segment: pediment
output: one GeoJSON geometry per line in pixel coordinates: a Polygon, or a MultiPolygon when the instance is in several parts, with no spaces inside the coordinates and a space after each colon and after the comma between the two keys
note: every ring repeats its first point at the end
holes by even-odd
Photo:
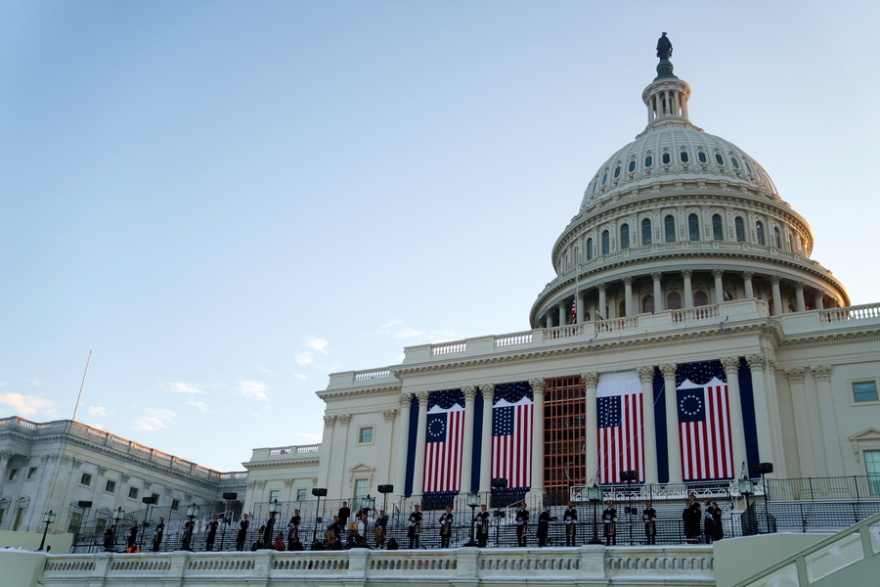
{"type": "Polygon", "coordinates": [[[869,427],[849,437],[852,446],[856,461],[861,463],[861,453],[865,450],[880,450],[880,428],[869,427]]]}

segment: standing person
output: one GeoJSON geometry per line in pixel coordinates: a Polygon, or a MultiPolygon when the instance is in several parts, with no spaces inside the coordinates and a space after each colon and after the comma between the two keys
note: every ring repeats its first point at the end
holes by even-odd
{"type": "Polygon", "coordinates": [[[294,550],[293,546],[298,540],[298,531],[301,521],[300,510],[295,508],[294,514],[291,518],[288,525],[288,550],[294,550]]]}
{"type": "Polygon", "coordinates": [[[646,542],[648,545],[652,545],[656,544],[656,522],[657,512],[652,506],[652,502],[648,499],[645,503],[645,509],[643,510],[642,519],[644,523],[645,530],[646,542]]]}
{"type": "Polygon", "coordinates": [[[135,552],[137,548],[137,544],[138,526],[137,520],[133,520],[126,539],[126,552],[135,552]]]}
{"type": "Polygon", "coordinates": [[[439,521],[440,529],[440,548],[449,548],[452,530],[453,516],[451,506],[447,506],[444,513],[440,517],[439,521]]]}
{"type": "Polygon", "coordinates": [[[530,515],[527,509],[526,503],[522,502],[519,512],[518,510],[515,517],[517,540],[518,546],[527,546],[527,532],[529,523],[530,515]]]}
{"type": "Polygon", "coordinates": [[[715,533],[715,524],[714,509],[711,500],[706,499],[703,513],[704,537],[705,544],[712,544],[715,533]]]}
{"type": "Polygon", "coordinates": [[[368,512],[366,509],[362,509],[357,516],[357,526],[356,526],[358,537],[355,545],[359,547],[367,547],[368,512]]]}
{"type": "Polygon", "coordinates": [[[104,531],[103,537],[104,535],[103,546],[105,551],[110,551],[114,550],[115,546],[115,525],[112,525],[104,531]]]}
{"type": "Polygon", "coordinates": [[[552,520],[549,509],[545,509],[539,514],[537,534],[539,547],[543,547],[547,546],[549,531],[549,522],[552,520]]]}
{"type": "Polygon", "coordinates": [[[327,527],[325,534],[325,540],[330,541],[332,537],[332,539],[339,540],[340,534],[340,528],[339,519],[337,515],[333,515],[333,518],[331,522],[327,527]]]}
{"type": "Polygon", "coordinates": [[[217,516],[215,513],[208,525],[207,531],[205,537],[205,551],[212,551],[216,536],[219,524],[217,520],[217,516]]]}
{"type": "Polygon", "coordinates": [[[563,520],[565,525],[566,542],[566,546],[575,546],[576,538],[576,527],[578,518],[578,514],[573,502],[569,502],[568,507],[565,511],[563,520]]]}
{"type": "Polygon", "coordinates": [[[275,537],[271,547],[276,551],[284,551],[285,549],[284,535],[283,532],[279,532],[275,537]]]}
{"type": "Polygon", "coordinates": [[[487,510],[487,504],[481,504],[481,511],[476,514],[475,519],[477,541],[479,547],[486,547],[489,535],[489,530],[490,514],[487,510]]]}
{"type": "Polygon", "coordinates": [[[375,522],[373,531],[377,548],[381,548],[384,546],[386,537],[387,526],[389,519],[384,510],[380,509],[379,512],[379,516],[375,522]]]}
{"type": "Polygon", "coordinates": [[[346,502],[344,501],[338,512],[337,516],[340,524],[340,529],[346,529],[349,517],[351,517],[351,511],[346,502]]]}
{"type": "Polygon", "coordinates": [[[603,511],[602,518],[604,529],[604,533],[606,546],[616,545],[616,529],[617,511],[612,500],[606,500],[606,507],[603,511]]]}
{"type": "Polygon", "coordinates": [[[263,529],[262,538],[263,544],[265,548],[271,548],[274,540],[274,528],[276,521],[276,512],[270,512],[269,517],[263,529]]]}
{"type": "Polygon", "coordinates": [[[250,523],[248,514],[244,513],[242,518],[239,529],[236,535],[236,549],[239,551],[243,551],[247,535],[248,528],[250,523]]]}
{"type": "Polygon", "coordinates": [[[683,514],[685,537],[689,543],[698,543],[700,539],[702,515],[700,504],[692,493],[686,501],[686,505],[683,514]]]}
{"type": "Polygon", "coordinates": [[[714,529],[713,540],[715,541],[723,539],[724,535],[722,517],[723,513],[721,509],[715,501],[712,501],[713,508],[714,529]]]}
{"type": "Polygon", "coordinates": [[[416,504],[413,511],[410,515],[408,521],[408,528],[409,548],[411,549],[419,547],[419,543],[421,530],[422,514],[420,511],[420,505],[416,504]]]}
{"type": "Polygon", "coordinates": [[[184,530],[181,541],[181,549],[186,550],[192,550],[191,544],[192,540],[195,523],[192,519],[188,519],[184,525],[184,530]]]}
{"type": "Polygon", "coordinates": [[[153,536],[152,543],[152,552],[159,552],[160,550],[165,528],[164,517],[160,517],[153,536]]]}

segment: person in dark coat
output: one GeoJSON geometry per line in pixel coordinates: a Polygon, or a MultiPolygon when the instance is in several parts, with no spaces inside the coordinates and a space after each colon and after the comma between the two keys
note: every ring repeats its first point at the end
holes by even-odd
{"type": "Polygon", "coordinates": [[[703,536],[706,544],[712,544],[715,533],[715,524],[714,509],[711,500],[706,499],[704,504],[703,519],[704,531],[703,536]]]}
{"type": "Polygon", "coordinates": [[[205,537],[205,551],[212,551],[216,536],[219,525],[216,514],[214,514],[211,521],[208,525],[207,530],[205,537]]]}
{"type": "Polygon", "coordinates": [[[563,517],[565,528],[566,542],[566,546],[575,546],[576,538],[576,527],[578,518],[578,514],[573,502],[569,502],[568,507],[565,511],[563,517]]]}
{"type": "Polygon", "coordinates": [[[606,546],[616,545],[616,529],[617,511],[612,500],[606,500],[606,507],[603,511],[602,518],[604,529],[604,533],[606,546]]]}
{"type": "Polygon", "coordinates": [[[288,543],[288,550],[294,550],[292,545],[299,540],[298,536],[298,532],[301,521],[300,510],[295,508],[294,514],[291,518],[288,525],[288,535],[287,539],[288,543]]]}
{"type": "Polygon", "coordinates": [[[126,546],[128,552],[134,552],[137,547],[138,525],[137,520],[133,520],[126,539],[126,546]]]}
{"type": "Polygon", "coordinates": [[[410,515],[408,521],[408,528],[409,548],[411,549],[419,547],[419,543],[421,530],[422,514],[420,511],[420,505],[416,504],[413,511],[410,515]]]}
{"type": "Polygon", "coordinates": [[[439,520],[440,532],[440,548],[449,548],[452,531],[453,517],[451,506],[447,506],[445,512],[441,515],[439,520]]]}
{"type": "Polygon", "coordinates": [[[274,528],[276,521],[276,516],[275,512],[270,512],[269,517],[264,527],[262,535],[264,547],[267,548],[271,548],[274,540],[274,528]]]}
{"type": "Polygon", "coordinates": [[[487,510],[487,506],[484,504],[481,505],[481,511],[476,514],[475,519],[477,543],[479,547],[486,547],[489,534],[489,530],[490,514],[487,510]]]}
{"type": "Polygon", "coordinates": [[[381,548],[384,546],[386,537],[387,527],[389,519],[384,510],[379,510],[379,515],[374,524],[374,529],[373,531],[377,548],[381,548]]]}
{"type": "Polygon", "coordinates": [[[527,546],[527,534],[530,516],[530,513],[528,512],[526,503],[522,501],[520,509],[517,512],[515,517],[517,541],[518,545],[523,547],[527,546]]]}
{"type": "Polygon", "coordinates": [[[347,504],[347,502],[343,502],[342,506],[339,510],[337,515],[341,529],[347,529],[348,520],[351,515],[351,511],[347,504]]]}
{"type": "Polygon", "coordinates": [[[165,528],[164,517],[160,517],[153,536],[152,542],[153,546],[152,549],[154,553],[160,551],[161,545],[163,539],[164,533],[165,528]]]}
{"type": "Polygon", "coordinates": [[[715,501],[712,501],[713,510],[714,528],[713,541],[721,540],[724,536],[722,517],[723,513],[721,509],[715,501]]]}
{"type": "Polygon", "coordinates": [[[691,496],[686,500],[686,504],[682,515],[684,524],[684,531],[686,540],[690,543],[698,543],[700,539],[701,531],[702,513],[700,505],[695,495],[691,494],[691,496]]]}
{"type": "Polygon", "coordinates": [[[111,551],[115,549],[115,545],[116,529],[115,525],[112,525],[105,530],[103,535],[104,539],[103,542],[103,546],[105,551],[111,551]]]}
{"type": "Polygon", "coordinates": [[[185,522],[184,526],[184,530],[181,541],[181,549],[186,550],[192,550],[191,544],[193,536],[194,528],[195,524],[193,520],[191,518],[185,522]]]}
{"type": "Polygon", "coordinates": [[[652,545],[656,544],[656,523],[657,511],[652,507],[652,502],[649,500],[645,502],[645,508],[643,511],[642,518],[645,530],[646,542],[648,545],[652,545]]]}
{"type": "Polygon", "coordinates": [[[248,528],[250,523],[248,518],[248,514],[244,513],[242,518],[239,529],[236,535],[236,549],[239,551],[243,551],[247,535],[248,528]]]}
{"type": "Polygon", "coordinates": [[[549,522],[552,520],[549,509],[546,509],[540,513],[538,519],[538,525],[537,532],[538,544],[541,548],[547,546],[549,534],[549,522]]]}

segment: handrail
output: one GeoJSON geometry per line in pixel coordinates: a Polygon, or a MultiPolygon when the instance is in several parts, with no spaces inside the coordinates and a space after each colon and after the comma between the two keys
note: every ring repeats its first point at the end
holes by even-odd
{"type": "MultiPolygon", "coordinates": [[[[870,538],[866,539],[871,525],[880,522],[880,514],[876,514],[825,539],[807,548],[793,554],[779,562],[734,585],[733,587],[746,587],[794,563],[796,564],[799,584],[808,585],[806,570],[806,557],[858,532],[862,535],[862,545],[870,544],[870,538]]],[[[874,553],[865,553],[866,559],[874,553]]]]}

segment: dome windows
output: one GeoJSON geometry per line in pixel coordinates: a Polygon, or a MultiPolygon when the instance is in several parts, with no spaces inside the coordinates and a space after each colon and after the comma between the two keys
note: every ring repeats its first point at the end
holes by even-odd
{"type": "Polygon", "coordinates": [[[735,219],[735,224],[736,242],[745,242],[745,237],[744,222],[742,217],[737,216],[735,219]]]}
{"type": "Polygon", "coordinates": [[[602,180],[601,182],[602,186],[605,186],[607,182],[608,177],[608,173],[607,172],[603,174],[602,180]]]}
{"type": "Polygon", "coordinates": [[[722,155],[718,153],[716,153],[715,156],[716,163],[719,165],[724,165],[724,160],[722,155]]]}
{"type": "Polygon", "coordinates": [[[652,244],[652,224],[650,219],[646,218],[642,220],[641,227],[641,240],[642,246],[646,246],[652,244]]]}
{"type": "Polygon", "coordinates": [[[635,171],[636,166],[636,162],[637,161],[633,160],[629,162],[628,167],[628,172],[632,173],[633,172],[635,171]]]}
{"type": "Polygon", "coordinates": [[[665,166],[666,165],[670,164],[671,160],[669,153],[663,153],[662,156],[662,162],[665,166]]]}
{"type": "Polygon", "coordinates": [[[601,240],[601,254],[606,255],[610,253],[610,234],[608,230],[602,231],[601,240]]]}
{"type": "Polygon", "coordinates": [[[592,260],[593,258],[593,240],[592,238],[588,238],[586,242],[586,254],[587,260],[592,260]]]}
{"type": "Polygon", "coordinates": [[[688,225],[689,241],[696,241],[700,240],[699,229],[699,220],[697,214],[692,213],[688,217],[688,225]]]}
{"type": "Polygon", "coordinates": [[[681,295],[677,292],[672,291],[667,296],[667,310],[681,310],[681,295]]]}
{"type": "Polygon", "coordinates": [[[754,174],[754,172],[748,161],[744,159],[743,162],[749,174],[754,174]]]}
{"type": "Polygon", "coordinates": [[[687,151],[681,151],[679,154],[680,158],[681,163],[688,163],[689,161],[689,156],[687,151]]]}
{"type": "Polygon", "coordinates": [[[675,229],[675,218],[671,215],[667,215],[664,220],[665,242],[670,243],[676,242],[675,229]]]}
{"type": "Polygon", "coordinates": [[[630,246],[630,232],[628,224],[623,224],[620,228],[620,249],[628,249],[630,246]]]}
{"type": "Polygon", "coordinates": [[[731,162],[733,166],[735,169],[739,169],[740,167],[739,163],[736,157],[732,156],[731,157],[731,162]]]}
{"type": "Polygon", "coordinates": [[[782,247],[782,244],[781,233],[778,227],[774,227],[774,246],[779,249],[783,248],[782,247]]]}
{"type": "Polygon", "coordinates": [[[613,176],[615,179],[619,178],[621,170],[621,166],[619,165],[617,165],[614,170],[613,175],[613,176]]]}
{"type": "Polygon", "coordinates": [[[708,305],[708,298],[706,293],[702,291],[696,291],[693,295],[693,302],[695,307],[705,306],[708,305]]]}
{"type": "Polygon", "coordinates": [[[762,222],[758,221],[755,226],[757,243],[763,247],[766,243],[765,238],[764,227],[762,222]]]}
{"type": "Polygon", "coordinates": [[[723,225],[721,216],[718,214],[714,214],[712,217],[713,240],[724,240],[723,231],[723,225]]]}
{"type": "Polygon", "coordinates": [[[652,155],[648,155],[645,157],[645,161],[644,165],[647,169],[648,168],[652,167],[653,161],[652,155]]]}
{"type": "Polygon", "coordinates": [[[706,163],[708,159],[706,153],[702,151],[699,151],[697,155],[699,163],[706,163]]]}

